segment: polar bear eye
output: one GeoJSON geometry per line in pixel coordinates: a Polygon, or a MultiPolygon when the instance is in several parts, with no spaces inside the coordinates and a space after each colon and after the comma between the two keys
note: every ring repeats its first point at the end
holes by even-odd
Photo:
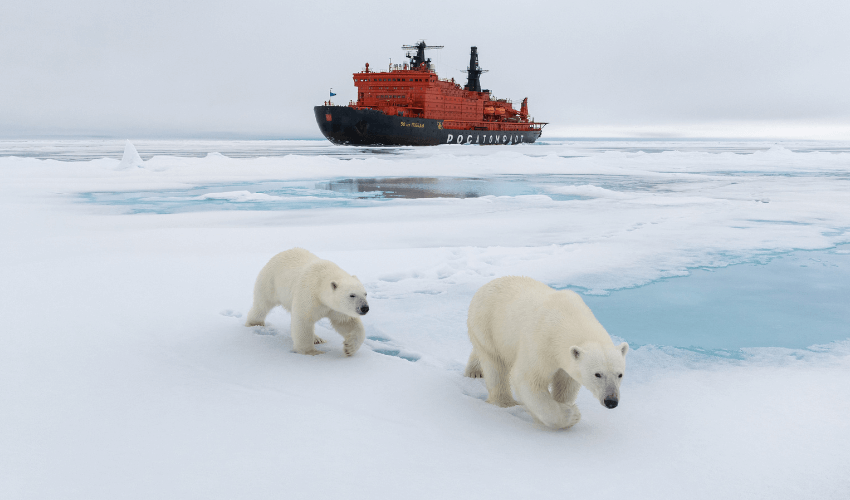
{"type": "Polygon", "coordinates": [[[595,373],[595,377],[597,378],[601,378],[601,374],[599,373],[595,373]]]}
{"type": "Polygon", "coordinates": [[[350,297],[353,298],[355,297],[355,294],[352,293],[351,295],[350,293],[350,297]]]}

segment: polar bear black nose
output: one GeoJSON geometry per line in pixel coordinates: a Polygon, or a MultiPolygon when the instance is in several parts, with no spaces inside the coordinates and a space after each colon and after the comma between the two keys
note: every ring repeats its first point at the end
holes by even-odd
{"type": "Polygon", "coordinates": [[[360,312],[358,312],[362,315],[365,315],[369,310],[369,306],[367,305],[365,305],[360,308],[360,312]]]}
{"type": "Polygon", "coordinates": [[[616,399],[611,398],[607,398],[604,400],[604,404],[607,408],[612,409],[617,407],[618,405],[618,400],[616,399]]]}

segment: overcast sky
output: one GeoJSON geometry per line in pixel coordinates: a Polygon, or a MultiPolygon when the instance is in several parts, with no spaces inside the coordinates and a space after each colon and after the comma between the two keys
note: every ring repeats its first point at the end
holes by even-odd
{"type": "Polygon", "coordinates": [[[333,86],[338,104],[355,98],[352,75],[368,62],[377,69],[404,60],[401,45],[423,40],[446,48],[430,53],[441,77],[464,80],[470,45],[478,45],[483,87],[516,101],[528,96],[531,115],[548,123],[547,136],[782,136],[850,138],[850,1],[846,0],[695,0],[497,1],[271,1],[251,0],[227,1],[3,0],[0,4],[0,137],[89,136],[144,138],[193,137],[270,138],[320,138],[312,111],[333,86]]]}

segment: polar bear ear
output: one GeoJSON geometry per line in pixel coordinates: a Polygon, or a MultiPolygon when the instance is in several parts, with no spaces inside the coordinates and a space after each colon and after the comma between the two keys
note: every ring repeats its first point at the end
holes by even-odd
{"type": "Polygon", "coordinates": [[[583,352],[583,350],[577,346],[572,346],[570,349],[570,353],[573,357],[574,359],[578,360],[583,352]]]}
{"type": "Polygon", "coordinates": [[[336,290],[338,286],[336,282],[332,281],[331,284],[333,290],[336,290]]]}
{"type": "Polygon", "coordinates": [[[629,349],[629,345],[625,342],[622,342],[618,347],[624,357],[627,353],[629,349]]]}

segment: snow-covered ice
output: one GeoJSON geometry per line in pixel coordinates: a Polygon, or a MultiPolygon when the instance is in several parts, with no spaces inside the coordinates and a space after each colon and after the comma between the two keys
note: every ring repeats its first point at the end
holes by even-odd
{"type": "Polygon", "coordinates": [[[128,140],[125,144],[124,153],[121,161],[116,168],[123,169],[143,166],[143,162],[134,145],[128,140]]]}
{"type": "Polygon", "coordinates": [[[846,318],[850,256],[850,157],[848,145],[743,143],[557,142],[502,148],[452,146],[358,150],[302,141],[259,148],[269,156],[252,157],[247,143],[203,143],[201,154],[188,154],[188,145],[163,143],[126,151],[123,162],[120,145],[80,141],[75,159],[73,142],[50,144],[58,160],[40,143],[0,144],[0,176],[0,273],[1,348],[0,355],[0,497],[5,498],[622,498],[845,498],[849,496],[850,330],[846,318]],[[501,409],[486,404],[483,382],[461,377],[470,348],[465,329],[466,309],[474,291],[493,277],[518,273],[583,292],[611,332],[638,346],[629,353],[619,408],[607,411],[583,389],[578,402],[583,418],[572,430],[557,432],[537,427],[522,408],[501,409]],[[324,320],[316,326],[327,354],[313,358],[292,353],[287,313],[275,310],[264,327],[242,327],[257,272],[274,253],[299,245],[359,276],[370,294],[366,344],[353,358],[343,358],[340,338],[324,320]],[[729,308],[718,297],[768,296],[737,310],[752,326],[781,320],[800,327],[757,336],[722,319],[729,308]],[[672,332],[653,341],[636,326],[663,315],[676,315],[672,332]],[[687,301],[695,291],[710,295],[703,307],[687,301]],[[630,339],[629,311],[634,311],[636,330],[630,339]],[[823,271],[801,269],[812,261],[823,271]],[[809,317],[818,335],[806,331],[809,317]]]}

